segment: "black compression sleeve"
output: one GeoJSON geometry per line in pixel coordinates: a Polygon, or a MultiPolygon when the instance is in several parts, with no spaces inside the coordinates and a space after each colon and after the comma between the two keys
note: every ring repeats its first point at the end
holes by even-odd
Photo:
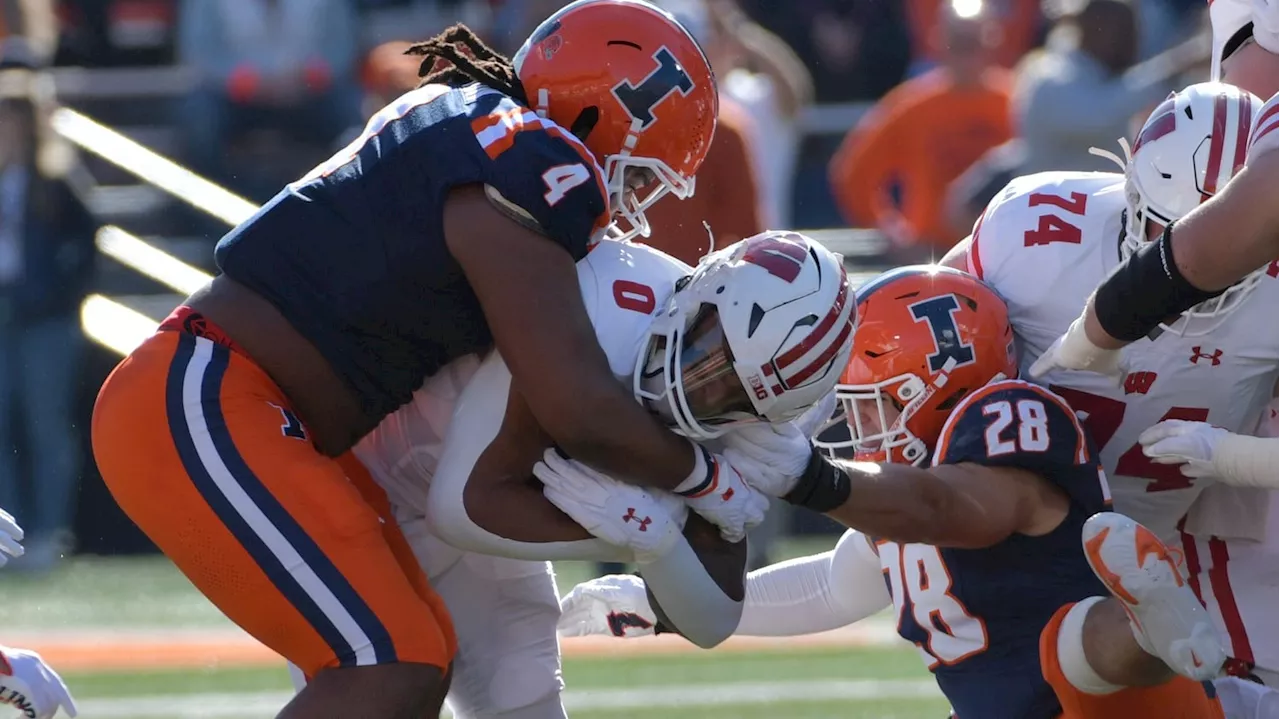
{"type": "Polygon", "coordinates": [[[785,501],[823,514],[844,505],[851,493],[851,482],[847,474],[826,459],[815,446],[805,470],[792,490],[781,498],[785,501]]]}
{"type": "Polygon", "coordinates": [[[1175,223],[1171,223],[1157,241],[1147,243],[1116,268],[1096,291],[1095,308],[1101,327],[1111,336],[1121,341],[1132,342],[1146,336],[1162,322],[1204,301],[1220,295],[1224,290],[1208,292],[1195,287],[1184,278],[1174,261],[1171,234],[1175,223]]]}

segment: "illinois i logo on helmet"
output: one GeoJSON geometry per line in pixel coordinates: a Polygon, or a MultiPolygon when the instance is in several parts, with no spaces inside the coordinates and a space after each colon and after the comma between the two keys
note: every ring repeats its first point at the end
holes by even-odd
{"type": "Polygon", "coordinates": [[[625,78],[612,89],[613,94],[638,124],[633,123],[632,132],[643,132],[657,120],[656,109],[668,96],[677,91],[685,98],[694,88],[694,82],[665,44],[655,52],[653,57],[658,66],[637,85],[633,85],[630,80],[625,78]]]}

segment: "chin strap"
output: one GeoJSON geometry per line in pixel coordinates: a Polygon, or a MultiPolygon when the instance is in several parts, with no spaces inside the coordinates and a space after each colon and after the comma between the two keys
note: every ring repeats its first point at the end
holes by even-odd
{"type": "Polygon", "coordinates": [[[1123,151],[1124,159],[1113,152],[1101,148],[1091,147],[1087,150],[1091,154],[1106,159],[1110,160],[1119,166],[1123,172],[1127,175],[1129,164],[1132,160],[1133,155],[1127,139],[1122,137],[1118,141],[1123,151]]]}

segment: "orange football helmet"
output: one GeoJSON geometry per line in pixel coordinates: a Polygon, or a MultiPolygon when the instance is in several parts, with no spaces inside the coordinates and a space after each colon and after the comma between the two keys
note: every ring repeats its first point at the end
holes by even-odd
{"type": "Polygon", "coordinates": [[[922,464],[929,456],[951,411],[966,395],[995,380],[1016,377],[1018,370],[1012,330],[1005,303],[989,287],[975,277],[953,269],[933,265],[902,267],[871,279],[856,294],[859,323],[854,335],[854,351],[836,389],[840,412],[849,427],[851,439],[843,442],[821,442],[820,446],[833,451],[852,447],[858,461],[922,464]],[[863,417],[879,418],[878,427],[869,427],[863,417]],[[896,419],[885,411],[890,405],[899,411],[896,419]]]}
{"type": "Polygon", "coordinates": [[[579,136],[603,166],[611,208],[630,228],[614,228],[612,234],[619,239],[650,235],[645,210],[668,193],[684,200],[695,192],[694,178],[710,146],[718,111],[718,90],[707,58],[692,36],[671,15],[642,0],[576,0],[541,23],[512,59],[533,110],[579,136]],[[636,190],[655,187],[643,196],[636,190]]]}

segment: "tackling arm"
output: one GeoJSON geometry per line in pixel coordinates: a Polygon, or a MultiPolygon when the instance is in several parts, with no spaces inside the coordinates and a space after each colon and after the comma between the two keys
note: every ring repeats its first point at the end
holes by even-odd
{"type": "Polygon", "coordinates": [[[1052,529],[1065,513],[1066,500],[1058,494],[1059,502],[1045,502],[1046,498],[1056,494],[1048,484],[1029,471],[1008,467],[987,467],[975,464],[941,465],[928,469],[898,464],[877,464],[835,461],[835,469],[848,477],[849,489],[848,499],[826,513],[829,517],[869,535],[902,544],[917,543],[943,547],[982,548],[994,545],[1014,533],[1039,534],[1046,524],[1052,529]],[[1056,514],[1047,524],[1045,514],[1056,514]],[[1060,511],[1045,511],[1055,504],[1060,511]]]}
{"type": "Polygon", "coordinates": [[[840,628],[870,616],[889,606],[891,599],[884,581],[880,563],[866,536],[850,529],[841,538],[833,550],[768,566],[750,573],[746,581],[746,600],[736,634],[748,636],[797,636],[840,628]]]}
{"type": "Polygon", "coordinates": [[[673,434],[642,408],[614,377],[590,323],[580,293],[573,258],[561,248],[495,209],[479,185],[455,190],[445,203],[444,226],[450,251],[463,269],[483,308],[499,350],[509,360],[511,372],[538,423],[568,454],[617,478],[638,484],[670,489],[690,478],[695,469],[695,449],[688,441],[673,434]]]}
{"type": "Polygon", "coordinates": [[[431,479],[426,515],[435,531],[452,546],[469,551],[526,560],[570,559],[627,561],[631,558],[626,550],[596,539],[544,498],[541,488],[529,480],[531,469],[550,442],[541,433],[517,393],[511,391],[512,378],[501,356],[495,352],[485,359],[461,395],[446,437],[436,474],[431,479]]]}

